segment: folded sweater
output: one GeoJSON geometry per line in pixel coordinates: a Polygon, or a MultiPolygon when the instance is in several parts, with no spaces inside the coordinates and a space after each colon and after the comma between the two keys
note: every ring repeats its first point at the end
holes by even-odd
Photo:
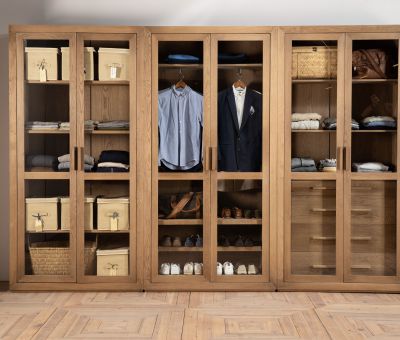
{"type": "Polygon", "coordinates": [[[315,167],[315,162],[313,159],[309,158],[302,158],[296,157],[291,159],[291,168],[293,169],[303,167],[315,167]]]}
{"type": "Polygon", "coordinates": [[[292,121],[291,126],[293,131],[294,130],[318,130],[319,128],[319,121],[317,120],[305,120],[303,121],[292,121]]]}
{"type": "Polygon", "coordinates": [[[307,120],[315,120],[320,121],[321,119],[321,115],[317,113],[293,113],[291,117],[292,122],[302,121],[307,120]]]}
{"type": "MultiPolygon", "coordinates": [[[[84,163],[90,165],[94,165],[95,160],[94,157],[90,156],[85,154],[84,157],[84,163]]],[[[58,161],[61,163],[66,162],[70,162],[70,154],[66,154],[58,157],[58,161]]]]}
{"type": "Polygon", "coordinates": [[[353,163],[353,169],[357,172],[385,172],[389,171],[389,166],[384,165],[383,163],[377,162],[368,162],[364,163],[353,163]]]}

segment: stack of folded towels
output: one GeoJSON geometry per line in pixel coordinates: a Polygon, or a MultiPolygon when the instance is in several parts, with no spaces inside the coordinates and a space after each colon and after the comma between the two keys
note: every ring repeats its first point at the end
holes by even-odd
{"type": "Polygon", "coordinates": [[[396,121],[393,117],[387,116],[372,116],[370,117],[364,118],[361,122],[362,127],[365,129],[373,129],[371,130],[378,129],[387,130],[396,129],[396,121]]]}
{"type": "Polygon", "coordinates": [[[320,160],[319,165],[319,170],[323,172],[336,172],[336,159],[323,159],[325,160],[320,160]]]}
{"type": "Polygon", "coordinates": [[[296,157],[291,159],[291,168],[292,172],[316,172],[317,170],[314,159],[308,158],[300,158],[296,157]]]}
{"type": "Polygon", "coordinates": [[[388,172],[390,168],[390,167],[379,162],[367,162],[363,163],[353,163],[353,171],[358,172],[388,172]]]}
{"type": "Polygon", "coordinates": [[[105,121],[99,122],[96,124],[97,129],[100,130],[128,130],[129,128],[129,121],[123,120],[113,120],[109,121],[105,121]]]}
{"type": "Polygon", "coordinates": [[[292,130],[315,130],[319,129],[321,117],[321,115],[317,113],[293,113],[291,118],[292,124],[292,130]]]}
{"type": "Polygon", "coordinates": [[[113,150],[107,150],[101,152],[97,166],[97,172],[129,172],[129,152],[125,151],[113,150]]]}
{"type": "Polygon", "coordinates": [[[59,127],[59,123],[57,122],[49,122],[37,121],[33,121],[31,122],[27,122],[26,125],[26,129],[31,130],[57,130],[59,127]]]}
{"type": "MultiPolygon", "coordinates": [[[[58,166],[58,170],[61,171],[69,171],[70,169],[70,154],[66,154],[59,157],[58,158],[58,162],[59,162],[58,166]]],[[[91,156],[85,154],[84,157],[84,171],[86,171],[90,172],[93,168],[95,159],[91,156]]]]}
{"type": "Polygon", "coordinates": [[[26,164],[27,168],[31,171],[54,171],[57,167],[57,159],[55,156],[49,155],[44,155],[41,154],[37,155],[28,155],[26,160],[26,164]]]}

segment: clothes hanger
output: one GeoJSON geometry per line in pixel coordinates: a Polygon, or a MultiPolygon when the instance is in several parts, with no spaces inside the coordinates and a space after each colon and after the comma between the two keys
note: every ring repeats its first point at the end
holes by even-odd
{"type": "Polygon", "coordinates": [[[182,69],[179,69],[179,79],[177,83],[175,84],[175,88],[177,89],[181,88],[184,89],[187,85],[184,81],[184,76],[182,72],[182,69]]]}
{"type": "Polygon", "coordinates": [[[233,84],[234,88],[240,90],[240,89],[243,90],[246,88],[246,84],[245,83],[242,79],[242,71],[240,67],[237,73],[237,79],[233,84]]]}

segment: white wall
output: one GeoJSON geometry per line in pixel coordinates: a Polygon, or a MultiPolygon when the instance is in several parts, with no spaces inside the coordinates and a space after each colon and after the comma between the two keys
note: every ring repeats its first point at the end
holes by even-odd
{"type": "Polygon", "coordinates": [[[396,0],[282,0],[278,1],[262,0],[105,0],[0,0],[0,160],[0,229],[0,281],[8,279],[8,98],[7,33],[9,24],[89,24],[112,25],[273,25],[323,25],[346,24],[399,24],[400,1],[396,0]]]}

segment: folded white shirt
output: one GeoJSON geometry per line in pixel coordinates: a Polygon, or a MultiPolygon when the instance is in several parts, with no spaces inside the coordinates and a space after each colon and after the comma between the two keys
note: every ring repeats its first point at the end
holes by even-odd
{"type": "Polygon", "coordinates": [[[370,117],[365,118],[361,121],[364,123],[381,122],[395,122],[395,119],[393,117],[387,116],[372,116],[370,117]]]}
{"type": "Polygon", "coordinates": [[[320,121],[321,119],[321,115],[317,113],[292,113],[291,119],[293,123],[294,122],[308,120],[315,120],[320,121]]]}
{"type": "Polygon", "coordinates": [[[129,166],[125,164],[116,162],[103,162],[98,164],[98,167],[102,168],[103,167],[111,167],[118,168],[129,169],[129,166]]]}
{"type": "Polygon", "coordinates": [[[354,165],[359,172],[385,172],[389,170],[389,167],[379,162],[368,162],[364,163],[354,163],[354,165]]]}
{"type": "Polygon", "coordinates": [[[294,130],[318,130],[320,122],[317,120],[306,120],[302,121],[292,121],[291,126],[293,131],[294,130]]]}

